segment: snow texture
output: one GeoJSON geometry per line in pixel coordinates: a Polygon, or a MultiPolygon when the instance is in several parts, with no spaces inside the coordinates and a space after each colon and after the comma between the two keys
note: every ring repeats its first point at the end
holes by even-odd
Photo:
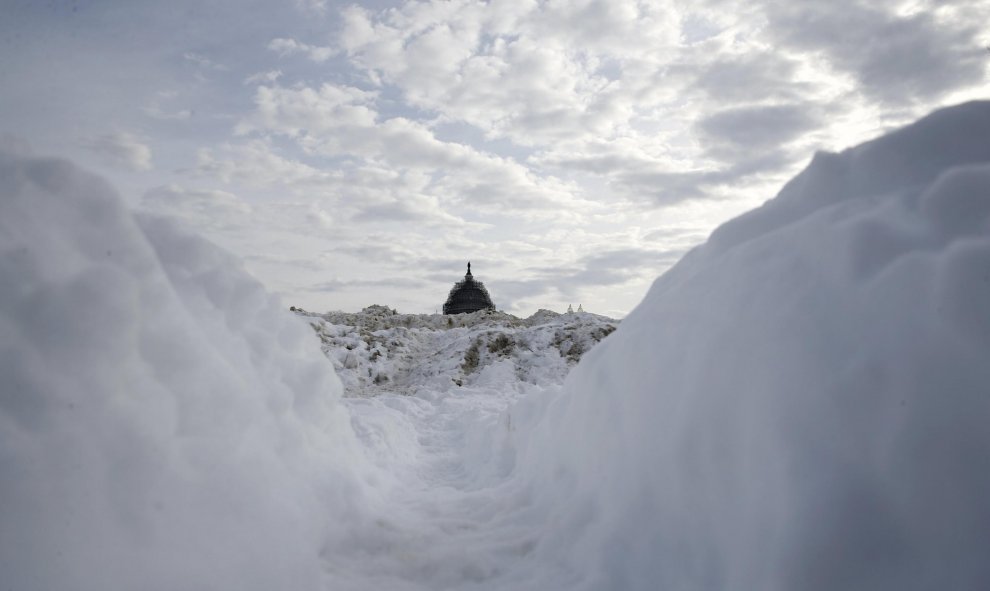
{"type": "Polygon", "coordinates": [[[463,326],[443,326],[443,317],[397,317],[367,309],[363,316],[291,314],[241,270],[239,262],[169,221],[130,214],[107,184],[64,163],[7,149],[0,157],[0,577],[11,589],[469,589],[481,590],[612,589],[910,590],[990,588],[990,429],[990,102],[945,109],[901,130],[839,154],[821,154],[767,204],[724,225],[660,279],[614,333],[592,348],[604,320],[541,316],[530,323],[465,317],[463,326]],[[568,377],[568,339],[588,350],[568,377]]]}
{"type": "Polygon", "coordinates": [[[990,103],[980,102],[942,110],[902,130],[838,154],[820,154],[769,203],[726,224],[654,284],[645,299],[612,336],[582,360],[534,433],[528,470],[562,532],[550,534],[538,550],[541,561],[565,560],[581,578],[575,589],[650,589],[877,590],[990,589],[990,429],[990,117],[990,103]]]}
{"type": "Polygon", "coordinates": [[[325,354],[329,357],[349,396],[374,396],[386,393],[425,396],[475,384],[495,364],[509,361],[513,375],[510,381],[541,386],[558,386],[582,355],[615,330],[619,321],[586,312],[561,314],[543,309],[524,319],[500,312],[486,311],[454,315],[400,314],[386,306],[373,305],[358,313],[335,312],[314,314],[299,310],[299,314],[308,318],[322,341],[325,354]]]}
{"type": "Polygon", "coordinates": [[[3,152],[0,161],[0,540],[0,578],[5,589],[318,589],[324,576],[319,555],[331,547],[365,502],[357,460],[362,455],[346,414],[337,402],[342,386],[312,341],[312,330],[288,314],[228,254],[163,220],[134,218],[107,184],[65,162],[3,152]]]}

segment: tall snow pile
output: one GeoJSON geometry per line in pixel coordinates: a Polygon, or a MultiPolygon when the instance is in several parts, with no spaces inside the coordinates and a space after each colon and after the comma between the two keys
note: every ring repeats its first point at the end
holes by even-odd
{"type": "Polygon", "coordinates": [[[161,220],[135,218],[105,183],[62,162],[0,151],[0,580],[4,589],[28,590],[189,589],[317,589],[323,579],[321,551],[331,553],[345,531],[358,527],[369,503],[361,482],[367,471],[346,412],[337,401],[342,388],[305,323],[289,315],[227,254],[161,220]]]}
{"type": "Polygon", "coordinates": [[[584,357],[532,436],[526,468],[554,524],[537,548],[540,561],[564,561],[577,576],[573,589],[921,590],[990,588],[990,255],[990,103],[977,102],[939,111],[908,127],[839,154],[820,154],[770,202],[724,225],[657,282],[617,332],[584,357]]]}

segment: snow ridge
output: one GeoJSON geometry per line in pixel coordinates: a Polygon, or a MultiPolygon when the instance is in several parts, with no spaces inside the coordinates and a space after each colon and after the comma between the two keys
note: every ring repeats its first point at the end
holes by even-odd
{"type": "Polygon", "coordinates": [[[581,578],[575,589],[925,590],[935,588],[990,589],[990,569],[984,555],[990,541],[990,472],[984,469],[990,450],[990,172],[990,102],[947,108],[903,129],[839,154],[821,154],[771,202],[724,225],[659,280],[618,330],[579,364],[533,434],[541,451],[520,462],[556,523],[569,523],[538,549],[542,561],[565,560],[581,578]]]}
{"type": "Polygon", "coordinates": [[[191,589],[315,589],[325,577],[320,552],[333,552],[356,515],[371,515],[374,495],[364,479],[375,469],[367,463],[346,411],[338,402],[343,387],[312,341],[310,329],[291,315],[230,255],[167,220],[134,216],[105,182],[64,161],[0,151],[0,525],[0,577],[5,587],[22,590],[191,589]]]}
{"type": "Polygon", "coordinates": [[[582,355],[615,330],[618,321],[586,312],[560,314],[543,309],[525,319],[499,312],[484,311],[448,316],[399,314],[385,306],[373,305],[358,313],[333,312],[322,314],[296,311],[308,319],[321,340],[324,352],[332,362],[345,387],[345,396],[368,396],[387,393],[415,395],[446,391],[453,387],[471,386],[492,363],[509,362],[515,380],[540,386],[559,385],[582,355]]]}

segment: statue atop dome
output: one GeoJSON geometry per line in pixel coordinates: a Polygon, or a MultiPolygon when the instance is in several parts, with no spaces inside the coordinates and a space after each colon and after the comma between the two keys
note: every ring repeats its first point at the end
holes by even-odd
{"type": "Polygon", "coordinates": [[[442,310],[445,315],[477,312],[481,310],[495,310],[495,306],[492,301],[488,292],[483,283],[474,279],[471,270],[471,262],[467,263],[467,272],[463,280],[456,283],[450,291],[442,310]]]}

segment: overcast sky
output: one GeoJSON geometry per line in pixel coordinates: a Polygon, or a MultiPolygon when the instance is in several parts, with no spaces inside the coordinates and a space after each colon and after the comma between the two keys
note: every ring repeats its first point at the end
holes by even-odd
{"type": "Polygon", "coordinates": [[[134,207],[178,216],[245,260],[246,268],[290,304],[318,311],[386,304],[405,312],[435,312],[469,260],[501,309],[521,315],[582,304],[587,310],[620,317],[634,307],[654,279],[721,222],[768,199],[819,150],[840,150],[941,106],[989,96],[990,0],[690,0],[445,1],[336,3],[329,0],[264,1],[0,0],[0,129],[6,144],[28,145],[36,154],[66,157],[109,178],[134,207]]]}

